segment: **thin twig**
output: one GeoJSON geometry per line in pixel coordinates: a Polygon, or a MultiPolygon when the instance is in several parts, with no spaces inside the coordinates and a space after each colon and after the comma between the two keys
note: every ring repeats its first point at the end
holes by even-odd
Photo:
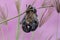
{"type": "Polygon", "coordinates": [[[33,32],[31,37],[30,40],[33,40],[34,36],[34,32],[33,32]]]}
{"type": "Polygon", "coordinates": [[[42,19],[47,10],[46,8],[44,12],[42,15],[39,26],[40,28],[42,24],[40,23],[42,23],[42,19]]]}
{"type": "MultiPolygon", "coordinates": [[[[1,5],[0,7],[0,11],[2,15],[3,16],[0,16],[2,20],[6,20],[7,18],[4,11],[6,10],[2,9],[1,5]]],[[[3,23],[7,24],[7,20],[6,22],[3,23]]],[[[3,6],[3,8],[4,8],[4,7],[3,6]]],[[[6,9],[7,9],[7,8],[6,7],[6,9]]]]}
{"type": "MultiPolygon", "coordinates": [[[[19,40],[20,32],[20,17],[18,17],[18,25],[16,35],[16,40],[19,40]]],[[[18,12],[18,16],[20,13],[20,2],[21,1],[17,0],[16,5],[18,12]]]]}
{"type": "Polygon", "coordinates": [[[55,7],[52,5],[50,6],[45,6],[37,8],[37,9],[46,8],[55,7]]]}
{"type": "Polygon", "coordinates": [[[18,17],[24,14],[26,12],[21,13],[23,14],[19,14],[19,15],[9,19],[5,20],[1,22],[0,23],[1,24],[7,21],[9,21],[18,17]]]}
{"type": "Polygon", "coordinates": [[[0,27],[0,30],[2,34],[2,40],[5,40],[3,29],[0,27]]]}
{"type": "Polygon", "coordinates": [[[53,34],[47,39],[50,40],[51,40],[54,34],[53,34]]]}
{"type": "Polygon", "coordinates": [[[49,7],[48,12],[45,17],[44,16],[41,20],[41,25],[43,25],[50,17],[52,13],[52,10],[54,9],[50,8],[49,7]]]}
{"type": "Polygon", "coordinates": [[[57,23],[56,34],[56,40],[58,40],[58,30],[59,18],[59,13],[57,16],[57,23]]]}

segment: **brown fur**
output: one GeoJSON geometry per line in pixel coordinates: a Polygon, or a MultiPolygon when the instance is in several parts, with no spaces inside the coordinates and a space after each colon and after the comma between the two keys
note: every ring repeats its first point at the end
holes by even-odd
{"type": "Polygon", "coordinates": [[[33,21],[34,17],[35,14],[32,12],[30,12],[30,13],[26,15],[26,22],[30,22],[29,23],[33,21]]]}

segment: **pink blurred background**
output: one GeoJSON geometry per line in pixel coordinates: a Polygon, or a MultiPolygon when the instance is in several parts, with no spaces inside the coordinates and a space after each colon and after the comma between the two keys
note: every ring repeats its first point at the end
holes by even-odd
{"type": "MultiPolygon", "coordinates": [[[[59,23],[60,25],[60,20],[59,22],[60,18],[60,14],[57,13],[56,8],[51,9],[53,10],[52,14],[46,23],[45,23],[40,27],[37,28],[36,31],[28,33],[26,33],[22,30],[22,26],[20,24],[20,31],[19,40],[57,40],[57,38],[58,37],[59,39],[60,37],[60,30],[59,32],[60,28],[59,30],[60,26],[59,23]],[[59,36],[56,37],[57,27],[58,27],[58,34],[57,35],[59,36]]],[[[15,19],[8,21],[8,25],[0,24],[1,29],[0,32],[0,40],[16,40],[16,32],[18,25],[18,18],[15,18],[15,19]]],[[[0,6],[4,7],[6,11],[6,5],[8,10],[8,15],[7,19],[14,17],[18,15],[17,9],[15,4],[15,0],[0,0],[0,6]]],[[[26,9],[26,3],[28,5],[33,3],[34,0],[19,0],[22,2],[20,4],[22,5],[20,5],[21,7],[20,10],[21,8],[20,12],[23,13],[26,9]]],[[[36,8],[41,7],[41,6],[43,2],[43,0],[37,0],[35,4],[33,6],[36,8]]],[[[39,17],[40,18],[41,13],[43,13],[45,9],[37,9],[38,18],[40,21],[39,17]]],[[[21,21],[24,15],[20,17],[20,21],[21,21]]],[[[52,2],[53,2],[53,1],[52,0],[52,2]]]]}

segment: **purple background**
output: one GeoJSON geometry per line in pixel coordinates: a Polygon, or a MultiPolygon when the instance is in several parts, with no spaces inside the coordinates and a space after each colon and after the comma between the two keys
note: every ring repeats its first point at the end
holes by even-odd
{"type": "MultiPolygon", "coordinates": [[[[48,21],[40,27],[37,28],[37,30],[35,32],[31,32],[31,33],[25,33],[25,32],[23,32],[22,28],[21,28],[22,26],[20,25],[20,36],[19,36],[19,40],[49,40],[49,38],[51,37],[51,40],[56,40],[56,32],[57,31],[56,29],[58,24],[58,38],[60,38],[60,34],[59,35],[60,31],[59,31],[60,29],[59,29],[60,28],[60,25],[59,24],[60,24],[60,21],[59,21],[60,20],[60,14],[58,14],[55,8],[53,8],[53,11],[52,14],[48,20],[48,21]],[[52,36],[52,37],[51,37],[52,36]]],[[[17,29],[17,25],[18,25],[18,19],[16,18],[16,19],[14,19],[8,22],[8,25],[0,24],[1,30],[0,30],[0,40],[16,40],[16,29],[17,29]]],[[[8,16],[7,19],[14,17],[15,16],[18,15],[18,12],[17,12],[16,5],[15,5],[15,0],[0,0],[0,6],[4,7],[6,11],[6,6],[5,6],[5,3],[7,5],[7,8],[8,8],[8,16]]],[[[26,10],[26,3],[27,5],[32,4],[34,0],[21,0],[21,10],[20,10],[22,14],[26,10]]],[[[42,4],[43,3],[43,0],[37,0],[36,3],[33,6],[37,8],[40,7],[42,4]]],[[[40,18],[41,13],[43,13],[45,9],[37,9],[38,19],[40,18]]],[[[21,19],[20,21],[21,21],[24,15],[20,17],[21,19]]]]}

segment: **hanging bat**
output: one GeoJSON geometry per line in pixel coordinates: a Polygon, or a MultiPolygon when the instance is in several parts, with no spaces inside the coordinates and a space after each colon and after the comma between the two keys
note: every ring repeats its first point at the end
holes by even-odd
{"type": "Polygon", "coordinates": [[[26,32],[35,31],[37,29],[38,25],[37,12],[37,10],[33,7],[30,5],[29,5],[26,11],[26,14],[22,21],[22,29],[26,32]]]}

